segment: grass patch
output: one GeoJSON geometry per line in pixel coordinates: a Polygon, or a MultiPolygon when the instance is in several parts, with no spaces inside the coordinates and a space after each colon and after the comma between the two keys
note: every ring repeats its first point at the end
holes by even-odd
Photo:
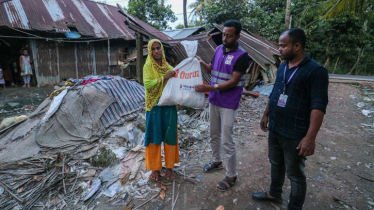
{"type": "Polygon", "coordinates": [[[90,158],[90,164],[95,167],[106,167],[110,166],[117,161],[116,155],[110,150],[108,150],[104,148],[103,148],[101,149],[100,149],[98,154],[90,158]]]}

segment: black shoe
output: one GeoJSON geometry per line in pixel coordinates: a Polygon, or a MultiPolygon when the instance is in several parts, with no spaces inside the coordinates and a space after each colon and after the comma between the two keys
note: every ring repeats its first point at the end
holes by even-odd
{"type": "Polygon", "coordinates": [[[255,192],[257,193],[253,193],[252,196],[254,199],[258,200],[271,201],[277,203],[282,203],[282,199],[281,197],[269,198],[267,196],[267,192],[255,192]]]}

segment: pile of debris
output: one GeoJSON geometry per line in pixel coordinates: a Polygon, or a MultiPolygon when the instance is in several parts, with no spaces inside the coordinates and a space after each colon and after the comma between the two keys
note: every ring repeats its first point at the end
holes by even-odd
{"type": "Polygon", "coordinates": [[[361,123],[361,127],[365,129],[366,130],[374,132],[374,89],[371,87],[352,85],[352,86],[363,89],[362,90],[362,94],[354,94],[350,95],[350,98],[355,99],[353,100],[357,101],[357,106],[360,110],[362,114],[368,117],[368,123],[361,123]]]}
{"type": "MultiPolygon", "coordinates": [[[[160,188],[152,189],[147,185],[150,173],[144,168],[144,149],[143,145],[145,132],[144,97],[144,87],[135,82],[118,77],[107,76],[98,78],[89,77],[78,80],[69,80],[64,87],[57,90],[48,98],[44,100],[34,112],[21,122],[2,130],[0,134],[0,196],[0,209],[29,209],[33,208],[86,209],[93,209],[97,204],[96,200],[101,196],[107,196],[109,204],[116,205],[126,205],[133,199],[141,199],[146,197],[149,193],[155,191],[160,194],[160,188]]],[[[184,149],[207,137],[208,117],[208,108],[187,115],[185,110],[179,110],[178,115],[180,139],[180,152],[182,158],[188,156],[188,151],[184,149]]]]}

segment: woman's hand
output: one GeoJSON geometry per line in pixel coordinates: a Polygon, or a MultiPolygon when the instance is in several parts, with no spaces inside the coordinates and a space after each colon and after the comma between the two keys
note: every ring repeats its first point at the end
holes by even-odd
{"type": "Polygon", "coordinates": [[[200,63],[205,63],[200,57],[196,55],[195,57],[199,62],[200,63]]]}
{"type": "Polygon", "coordinates": [[[165,80],[167,80],[175,76],[176,72],[174,71],[169,71],[169,73],[168,71],[164,77],[165,80]]]}

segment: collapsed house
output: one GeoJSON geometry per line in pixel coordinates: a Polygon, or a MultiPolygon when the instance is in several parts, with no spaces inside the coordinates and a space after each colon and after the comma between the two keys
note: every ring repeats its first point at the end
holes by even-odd
{"type": "MultiPolygon", "coordinates": [[[[156,189],[152,189],[147,184],[150,173],[146,171],[144,157],[145,117],[144,112],[145,92],[144,87],[134,81],[127,80],[118,76],[96,76],[84,77],[78,80],[69,79],[64,86],[54,92],[38,106],[36,110],[23,121],[0,131],[0,209],[33,209],[37,207],[41,208],[78,209],[93,209],[98,204],[94,201],[102,195],[108,197],[107,201],[112,205],[117,204],[126,205],[134,198],[145,198],[149,192],[161,193],[156,189]]],[[[208,109],[196,111],[190,116],[183,111],[178,114],[180,155],[188,158],[188,147],[206,138],[208,122],[208,109]]],[[[187,177],[191,183],[197,182],[187,177]]]]}
{"type": "MultiPolygon", "coordinates": [[[[135,76],[136,72],[132,70],[132,76],[120,66],[136,48],[136,33],[123,23],[127,19],[118,12],[118,7],[87,0],[66,0],[62,1],[52,0],[47,1],[41,0],[0,0],[0,55],[0,64],[5,72],[10,71],[9,64],[19,61],[20,51],[23,47],[28,49],[31,58],[34,62],[34,73],[37,85],[54,84],[58,83],[65,79],[73,78],[77,79],[90,75],[119,75],[123,77],[135,76]]],[[[159,31],[136,18],[131,18],[150,31],[159,31]]],[[[171,39],[165,35],[161,35],[161,39],[171,39]]]]}
{"type": "MultiPolygon", "coordinates": [[[[53,191],[59,191],[62,185],[65,194],[74,193],[79,187],[72,183],[79,178],[95,176],[95,172],[87,175],[87,168],[80,164],[98,154],[100,142],[107,142],[109,148],[112,142],[103,140],[109,138],[110,133],[125,123],[135,119],[144,112],[144,87],[133,81],[127,80],[117,76],[91,76],[78,80],[69,80],[70,83],[53,94],[53,100],[48,98],[24,121],[18,125],[1,130],[0,139],[0,188],[8,194],[0,194],[0,209],[12,209],[16,207],[20,209],[30,209],[44,197],[53,191]],[[78,172],[83,169],[83,173],[78,172]]],[[[121,144],[127,144],[126,148],[133,148],[137,145],[141,145],[144,138],[144,131],[133,126],[127,130],[134,136],[125,140],[122,134],[121,144]]],[[[122,158],[127,152],[120,150],[117,155],[122,158]]],[[[99,166],[101,161],[107,161],[107,155],[104,160],[95,161],[99,166]]],[[[144,118],[140,124],[144,124],[144,118]]],[[[111,148],[115,151],[119,148],[111,148]]]]}

